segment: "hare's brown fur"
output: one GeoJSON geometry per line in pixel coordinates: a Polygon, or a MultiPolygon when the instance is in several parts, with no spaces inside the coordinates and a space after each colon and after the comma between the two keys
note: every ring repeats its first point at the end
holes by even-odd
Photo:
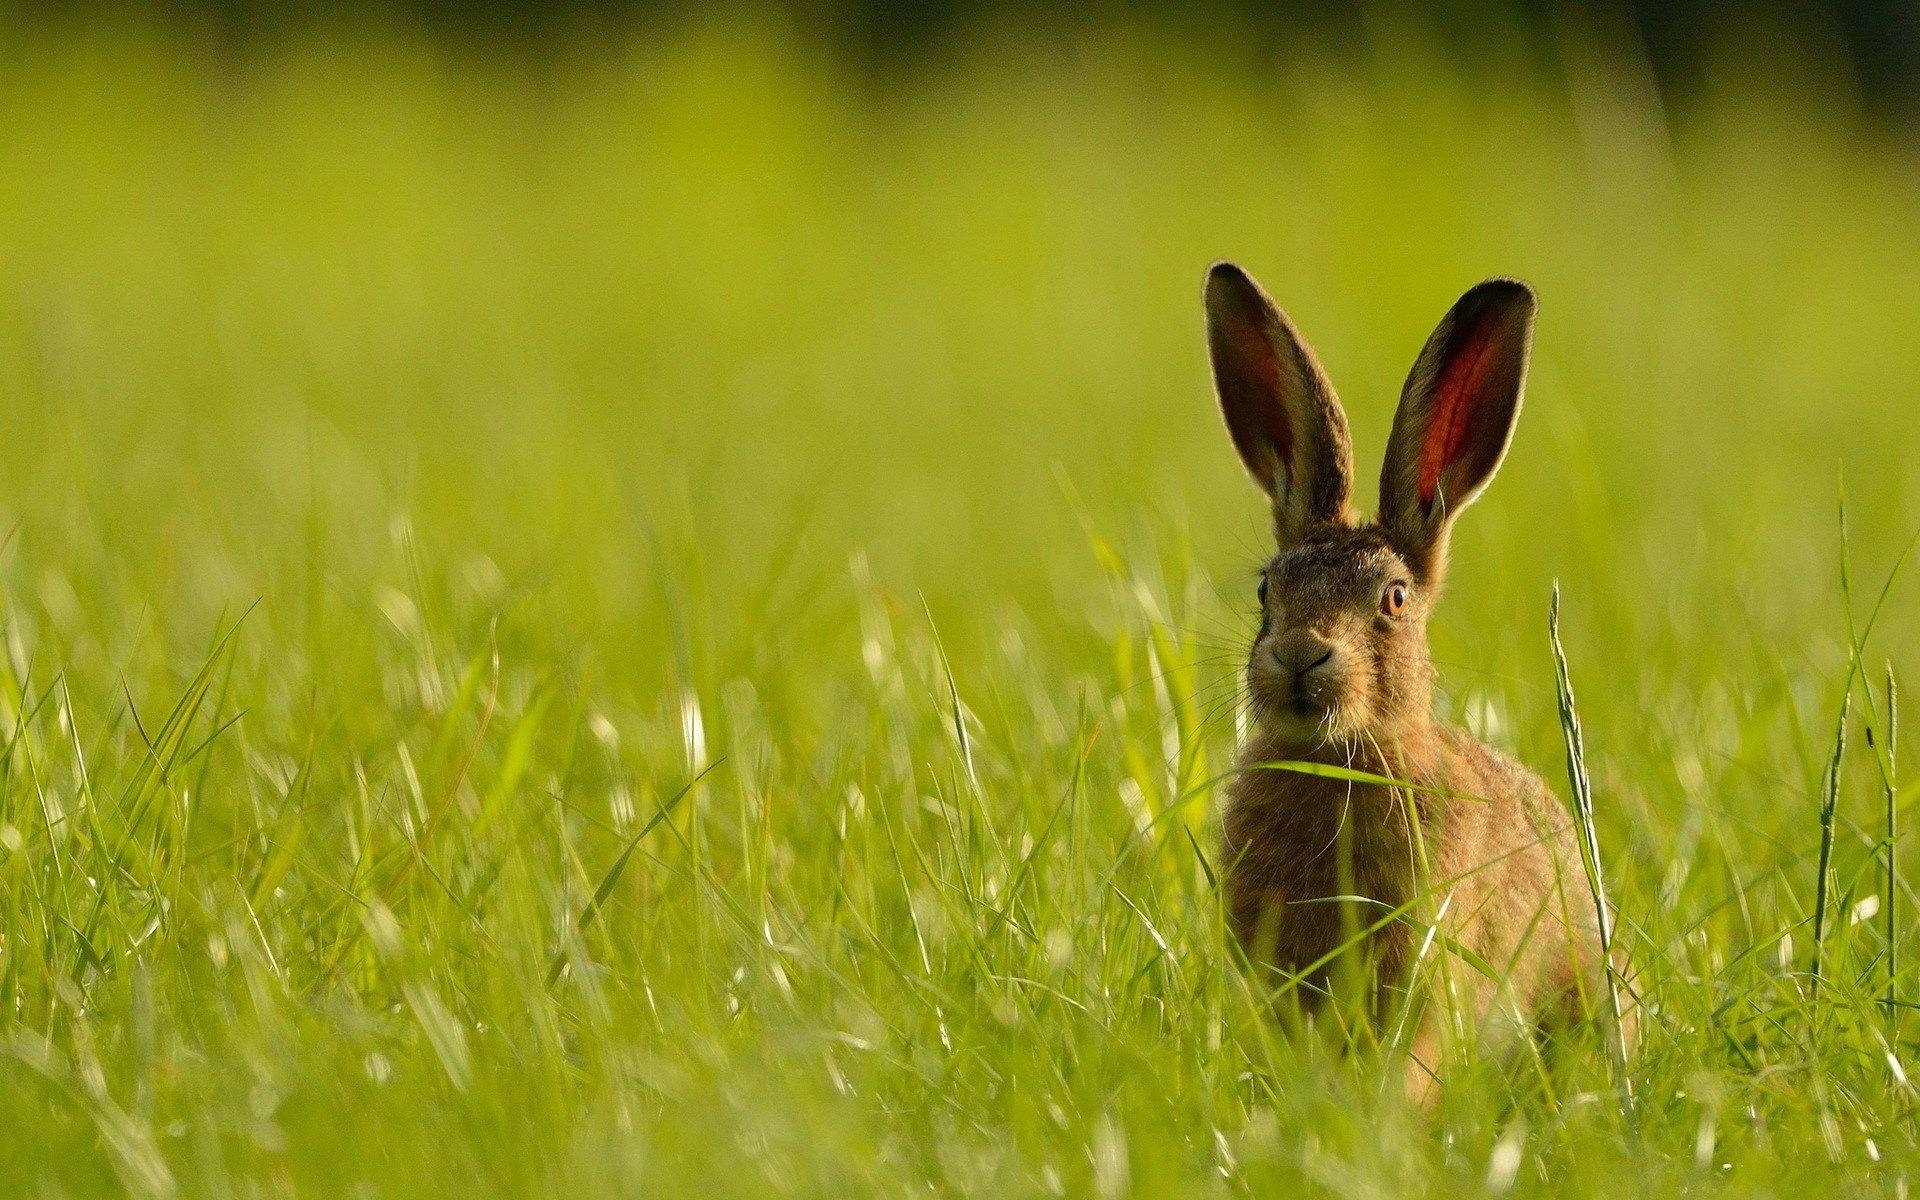
{"type": "Polygon", "coordinates": [[[1518,416],[1534,307],[1532,292],[1514,281],[1492,281],[1467,293],[1428,342],[1408,381],[1388,448],[1378,522],[1362,522],[1349,505],[1353,469],[1344,414],[1310,349],[1249,277],[1222,263],[1208,279],[1209,336],[1223,412],[1243,461],[1272,500],[1278,551],[1261,575],[1262,622],[1246,670],[1255,730],[1245,743],[1224,811],[1226,889],[1232,926],[1252,959],[1296,977],[1309,1003],[1333,990],[1348,964],[1364,961],[1376,999],[1403,995],[1433,923],[1439,928],[1433,958],[1454,960],[1414,1042],[1410,1090],[1427,1098],[1446,1028],[1478,1030],[1583,1017],[1604,992],[1603,955],[1569,812],[1538,777],[1519,763],[1434,718],[1426,623],[1442,586],[1451,521],[1492,478],[1518,416]],[[1392,786],[1271,767],[1283,762],[1322,764],[1410,785],[1392,786]]]}
{"type": "Polygon", "coordinates": [[[1534,773],[1453,726],[1432,722],[1385,748],[1332,745],[1304,748],[1261,732],[1242,748],[1243,772],[1231,783],[1223,821],[1230,920],[1243,945],[1260,961],[1304,976],[1309,995],[1330,990],[1339,955],[1353,928],[1337,905],[1313,902],[1344,895],[1366,896],[1379,907],[1360,916],[1362,924],[1375,925],[1386,909],[1405,909],[1407,915],[1376,930],[1364,946],[1384,991],[1405,987],[1427,913],[1442,911],[1441,930],[1499,972],[1498,989],[1471,967],[1456,970],[1450,981],[1480,1017],[1494,1005],[1545,1022],[1579,1015],[1600,995],[1599,946],[1567,812],[1534,773]],[[1319,762],[1399,779],[1433,792],[1395,789],[1260,767],[1279,760],[1319,762]],[[1418,837],[1408,821],[1410,811],[1420,822],[1418,837]]]}

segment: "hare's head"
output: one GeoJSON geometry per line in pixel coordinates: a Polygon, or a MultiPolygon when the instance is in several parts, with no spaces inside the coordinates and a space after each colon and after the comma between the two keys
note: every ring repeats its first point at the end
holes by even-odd
{"type": "Polygon", "coordinates": [[[1396,737],[1429,719],[1432,674],[1425,624],[1441,585],[1451,522],[1486,486],[1506,453],[1519,412],[1536,301],[1525,283],[1495,279],[1472,288],[1454,305],[1426,343],[1407,380],[1387,446],[1377,518],[1364,522],[1351,506],[1353,461],[1346,417],[1317,359],[1286,317],[1246,273],[1223,262],[1210,270],[1206,292],[1209,344],[1219,400],[1233,443],[1250,473],[1271,499],[1277,550],[1259,578],[1262,619],[1246,672],[1257,718],[1268,733],[1296,746],[1396,737]]]}

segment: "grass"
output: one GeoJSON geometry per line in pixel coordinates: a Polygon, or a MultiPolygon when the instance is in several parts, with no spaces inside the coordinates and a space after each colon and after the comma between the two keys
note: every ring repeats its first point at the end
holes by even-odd
{"type": "Polygon", "coordinates": [[[1679,1195],[1905,1194],[1915,1166],[1913,887],[1886,843],[1916,794],[1895,770],[1890,683],[1920,648],[1909,578],[1864,611],[1919,521],[1918,169],[1790,47],[1764,71],[1715,68],[1685,104],[1663,111],[1631,62],[1569,29],[1548,55],[1495,39],[1467,55],[1399,24],[1359,48],[1291,47],[1282,54],[1124,27],[1062,55],[1007,35],[877,79],[854,77],[781,24],[735,21],[531,65],[370,29],[291,37],[228,60],[138,32],[7,33],[0,93],[0,628],[0,1191],[25,1195],[1679,1195]],[[1406,1113],[1376,1055],[1277,1028],[1220,923],[1212,781],[1228,768],[1263,520],[1213,413],[1199,333],[1201,270],[1225,255],[1257,272],[1320,350],[1352,411],[1362,463],[1377,463],[1400,378],[1445,305],[1487,274],[1525,275],[1545,298],[1527,410],[1503,476],[1462,523],[1435,641],[1447,712],[1563,785],[1561,705],[1546,617],[1554,579],[1598,847],[1644,1016],[1625,1106],[1598,1033],[1547,1056],[1478,1054],[1451,1075],[1434,1126],[1406,1113]],[[1852,579],[1844,588],[1832,491],[1844,466],[1852,579]]]}

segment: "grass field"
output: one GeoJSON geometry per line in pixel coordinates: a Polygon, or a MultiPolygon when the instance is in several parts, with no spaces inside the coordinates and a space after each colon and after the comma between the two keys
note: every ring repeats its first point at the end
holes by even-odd
{"type": "Polygon", "coordinates": [[[1920,771],[1891,759],[1887,664],[1920,693],[1914,580],[1881,590],[1920,514],[1920,165],[1789,46],[1770,69],[1716,69],[1669,112],[1629,62],[1568,31],[1552,57],[1498,42],[1448,57],[1417,31],[1383,27],[1365,50],[1261,53],[1135,30],[1061,47],[986,35],[975,49],[858,78],[779,24],[733,23],[531,60],[449,52],[372,30],[271,42],[231,60],[142,35],[9,36],[0,61],[0,630],[0,1192],[10,1195],[1607,1195],[1905,1195],[1920,1161],[1916,1012],[1920,898],[1882,873],[1887,800],[1910,816],[1920,771]],[[1407,1112],[1376,1055],[1280,1036],[1224,933],[1212,878],[1218,820],[1208,782],[1228,767],[1264,517],[1215,417],[1199,321],[1203,267],[1227,255],[1259,274],[1316,345],[1344,395],[1369,481],[1406,366],[1449,301],[1487,274],[1527,276],[1544,297],[1527,410],[1503,475],[1462,523],[1435,642],[1448,713],[1566,787],[1546,612],[1557,579],[1607,866],[1646,1011],[1626,1104],[1595,1036],[1547,1059],[1487,1055],[1454,1075],[1432,1125],[1407,1112]],[[1811,978],[1823,786],[1848,685],[1822,976],[1811,978]]]}

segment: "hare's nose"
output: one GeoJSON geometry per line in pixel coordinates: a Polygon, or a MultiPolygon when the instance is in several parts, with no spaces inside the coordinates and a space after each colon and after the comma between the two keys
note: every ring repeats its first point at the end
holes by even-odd
{"type": "Polygon", "coordinates": [[[1332,643],[1305,629],[1285,630],[1271,645],[1270,654],[1276,665],[1296,679],[1301,679],[1331,660],[1334,649],[1332,643]]]}

